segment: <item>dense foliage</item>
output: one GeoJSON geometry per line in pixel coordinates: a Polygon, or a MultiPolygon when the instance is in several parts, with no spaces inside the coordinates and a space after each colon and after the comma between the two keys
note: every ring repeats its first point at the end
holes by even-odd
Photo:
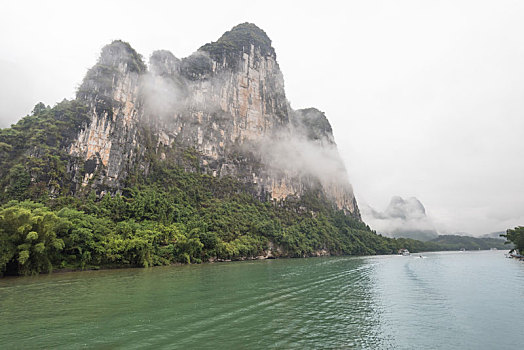
{"type": "Polygon", "coordinates": [[[234,179],[217,179],[203,175],[188,173],[176,168],[163,167],[162,171],[171,175],[162,185],[153,181],[142,182],[126,190],[123,195],[107,195],[98,201],[94,194],[82,199],[69,196],[47,201],[47,205],[28,201],[11,201],[3,205],[0,211],[0,270],[12,274],[29,274],[50,271],[54,268],[79,268],[128,265],[137,266],[166,265],[174,262],[189,263],[206,261],[212,259],[238,259],[260,255],[272,245],[273,254],[294,257],[314,255],[318,250],[325,250],[335,254],[384,254],[396,252],[399,247],[407,247],[414,251],[427,248],[421,241],[388,239],[372,232],[361,222],[329,208],[315,195],[311,194],[310,204],[318,205],[316,212],[304,211],[302,201],[288,203],[284,206],[261,202],[246,194],[236,192],[234,179]]]}
{"type": "Polygon", "coordinates": [[[504,238],[505,236],[508,241],[508,242],[512,242],[517,250],[519,250],[522,255],[524,252],[524,226],[518,226],[513,229],[509,229],[506,231],[506,235],[502,235],[504,238]]]}
{"type": "Polygon", "coordinates": [[[60,193],[70,193],[74,185],[72,172],[67,170],[72,160],[67,148],[71,144],[81,127],[89,122],[86,106],[76,101],[64,100],[52,108],[40,103],[35,106],[32,114],[22,119],[10,128],[0,129],[0,201],[32,199],[38,201],[44,201],[49,194],[60,193]]]}

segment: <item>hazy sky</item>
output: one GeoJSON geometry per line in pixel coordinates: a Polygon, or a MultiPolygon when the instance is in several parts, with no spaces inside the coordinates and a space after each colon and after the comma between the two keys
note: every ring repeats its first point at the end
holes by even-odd
{"type": "Polygon", "coordinates": [[[336,140],[347,167],[359,203],[383,210],[393,195],[418,197],[441,232],[463,231],[478,235],[524,224],[524,1],[495,0],[407,1],[187,1],[18,1],[3,1],[0,17],[0,127],[6,127],[31,111],[38,101],[52,105],[64,98],[72,98],[87,69],[95,63],[101,48],[115,38],[127,41],[146,58],[156,49],[169,49],[179,58],[187,56],[204,44],[217,38],[236,24],[249,21],[264,29],[272,40],[285,78],[287,96],[294,108],[314,106],[325,112],[333,126],[336,140]]]}

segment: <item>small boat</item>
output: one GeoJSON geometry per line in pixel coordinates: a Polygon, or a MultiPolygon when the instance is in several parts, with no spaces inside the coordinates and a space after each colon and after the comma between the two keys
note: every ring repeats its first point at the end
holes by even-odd
{"type": "Polygon", "coordinates": [[[461,248],[460,250],[461,252],[465,252],[467,250],[465,248],[461,248]]]}
{"type": "Polygon", "coordinates": [[[519,250],[515,249],[513,249],[508,253],[507,257],[516,259],[520,260],[524,260],[524,255],[520,254],[519,250]]]}
{"type": "Polygon", "coordinates": [[[398,252],[399,255],[405,256],[409,256],[410,254],[410,253],[407,249],[403,248],[404,249],[399,249],[398,252]]]}

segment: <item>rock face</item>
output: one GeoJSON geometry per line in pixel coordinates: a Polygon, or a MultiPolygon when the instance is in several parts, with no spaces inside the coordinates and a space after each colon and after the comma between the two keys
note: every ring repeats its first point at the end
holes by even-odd
{"type": "Polygon", "coordinates": [[[140,76],[146,72],[146,68],[137,53],[126,43],[116,41],[103,48],[99,61],[94,67],[89,70],[77,94],[77,99],[85,101],[89,108],[91,116],[91,121],[79,134],[77,140],[71,145],[70,153],[86,160],[84,165],[85,175],[82,183],[84,187],[96,174],[101,176],[96,185],[104,184],[112,188],[117,188],[123,178],[130,163],[136,160],[136,150],[139,145],[137,138],[138,125],[141,115],[139,97],[140,76]]]}
{"type": "Polygon", "coordinates": [[[170,148],[193,148],[200,154],[198,169],[214,176],[234,176],[254,188],[254,194],[262,200],[285,200],[291,196],[299,197],[307,190],[317,189],[339,208],[360,219],[360,214],[343,164],[338,154],[329,122],[323,113],[313,108],[295,111],[291,109],[285,95],[284,82],[271,41],[264,32],[253,24],[245,23],[235,27],[216,41],[205,45],[189,57],[180,60],[168,51],[156,51],[150,57],[148,70],[141,58],[127,43],[116,41],[103,48],[98,64],[89,70],[77,94],[77,99],[84,101],[90,109],[90,119],[68,151],[81,160],[73,167],[84,175],[79,188],[90,186],[98,191],[118,192],[129,172],[137,167],[147,173],[148,167],[146,152],[153,150],[161,160],[171,156],[170,148]]]}

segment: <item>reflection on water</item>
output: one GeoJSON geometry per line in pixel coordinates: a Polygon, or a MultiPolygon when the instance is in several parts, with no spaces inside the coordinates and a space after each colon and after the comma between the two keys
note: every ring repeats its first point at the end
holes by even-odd
{"type": "Polygon", "coordinates": [[[358,258],[346,257],[278,260],[107,271],[96,271],[0,280],[0,343],[3,348],[160,348],[345,348],[396,349],[425,348],[466,348],[489,349],[515,345],[521,333],[519,322],[512,321],[510,315],[524,315],[524,264],[504,258],[501,252],[441,253],[426,254],[426,258],[387,256],[358,258]]]}

